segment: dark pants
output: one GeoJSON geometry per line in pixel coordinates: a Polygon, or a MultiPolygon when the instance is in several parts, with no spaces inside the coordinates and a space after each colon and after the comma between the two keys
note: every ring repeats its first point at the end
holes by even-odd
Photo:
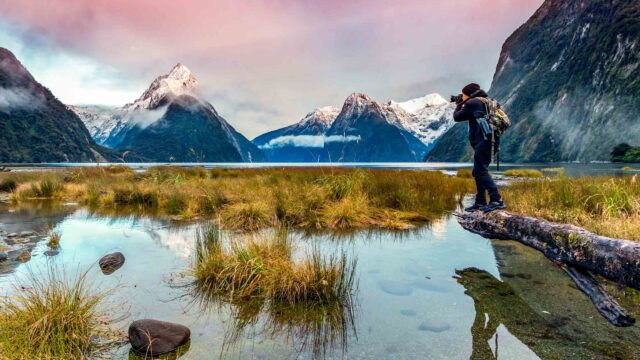
{"type": "Polygon", "coordinates": [[[482,205],[486,205],[486,193],[489,192],[490,201],[500,201],[501,199],[498,189],[489,172],[489,166],[492,160],[491,147],[491,141],[484,141],[474,147],[474,164],[472,174],[475,180],[477,189],[476,200],[476,204],[482,205]]]}

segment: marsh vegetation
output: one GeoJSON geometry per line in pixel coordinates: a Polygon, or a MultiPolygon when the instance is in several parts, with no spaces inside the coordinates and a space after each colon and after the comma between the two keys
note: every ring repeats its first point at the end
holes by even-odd
{"type": "Polygon", "coordinates": [[[242,169],[238,170],[166,167],[152,168],[142,174],[125,167],[114,166],[110,167],[82,168],[53,172],[25,173],[11,179],[17,184],[12,193],[14,201],[23,202],[46,198],[80,202],[99,212],[130,211],[153,213],[184,219],[214,219],[225,228],[251,230],[278,226],[317,229],[387,228],[403,229],[434,220],[451,211],[467,192],[473,190],[473,183],[467,179],[451,178],[439,172],[326,168],[276,169],[242,169]]]}
{"type": "Polygon", "coordinates": [[[518,214],[542,218],[555,222],[573,224],[587,229],[601,235],[632,240],[640,241],[640,182],[636,176],[613,177],[592,177],[572,178],[562,176],[555,178],[549,178],[538,181],[524,182],[516,182],[503,189],[503,195],[507,200],[511,211],[518,214]]]}
{"type": "Polygon", "coordinates": [[[26,283],[19,286],[14,295],[0,300],[0,318],[2,322],[2,331],[0,331],[0,354],[12,354],[7,358],[18,359],[75,359],[88,358],[98,354],[116,344],[123,342],[123,336],[110,327],[117,319],[105,311],[105,299],[112,293],[109,291],[97,290],[91,286],[86,271],[71,278],[61,269],[51,265],[43,275],[31,274],[26,283]]]}

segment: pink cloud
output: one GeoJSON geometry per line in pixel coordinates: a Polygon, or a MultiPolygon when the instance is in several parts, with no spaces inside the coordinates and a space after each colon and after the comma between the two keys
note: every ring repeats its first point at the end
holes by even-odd
{"type": "Polygon", "coordinates": [[[235,125],[250,136],[296,120],[317,106],[338,105],[353,90],[365,91],[384,101],[401,96],[420,95],[436,91],[451,91],[462,81],[474,76],[486,82],[491,78],[501,45],[508,35],[533,13],[543,0],[484,0],[471,2],[467,0],[353,0],[349,1],[249,0],[208,1],[132,0],[0,0],[0,20],[28,28],[39,27],[60,47],[89,56],[147,82],[180,61],[191,68],[210,94],[215,107],[235,125]],[[414,89],[417,83],[427,83],[440,78],[437,89],[412,90],[411,95],[398,89],[414,89]],[[235,106],[248,101],[264,107],[264,112],[235,106]]]}

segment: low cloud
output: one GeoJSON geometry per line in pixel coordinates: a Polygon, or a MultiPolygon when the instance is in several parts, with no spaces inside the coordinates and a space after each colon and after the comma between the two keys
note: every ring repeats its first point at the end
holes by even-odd
{"type": "Polygon", "coordinates": [[[262,149],[276,149],[286,147],[320,148],[324,148],[325,143],[338,142],[347,143],[345,142],[360,141],[360,136],[348,135],[350,136],[336,135],[327,136],[319,135],[287,135],[274,138],[264,145],[258,146],[262,149]]]}
{"type": "Polygon", "coordinates": [[[128,113],[124,115],[124,121],[130,120],[134,124],[139,126],[144,129],[152,124],[157,121],[164,116],[167,110],[168,106],[164,106],[153,110],[141,110],[128,113]]]}
{"type": "Polygon", "coordinates": [[[30,108],[38,108],[43,106],[45,102],[44,98],[25,89],[17,88],[0,88],[0,110],[8,110],[30,108]]]}

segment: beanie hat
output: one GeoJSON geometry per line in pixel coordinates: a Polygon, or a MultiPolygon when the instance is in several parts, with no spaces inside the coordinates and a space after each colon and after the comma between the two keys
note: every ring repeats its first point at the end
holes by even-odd
{"type": "Polygon", "coordinates": [[[470,96],[481,89],[481,88],[478,84],[474,83],[472,83],[467,85],[462,89],[462,93],[465,95],[470,96]]]}

